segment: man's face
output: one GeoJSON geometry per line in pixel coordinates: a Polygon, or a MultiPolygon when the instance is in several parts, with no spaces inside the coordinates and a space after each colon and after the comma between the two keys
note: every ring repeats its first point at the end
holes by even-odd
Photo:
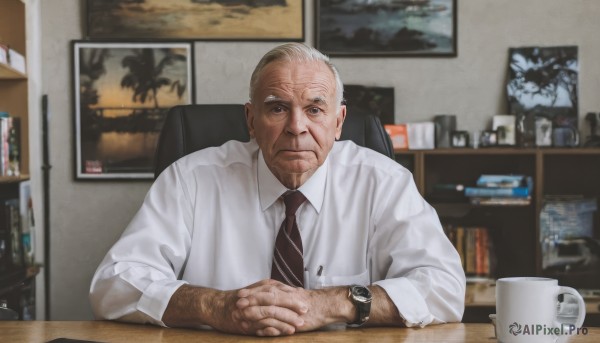
{"type": "Polygon", "coordinates": [[[288,188],[296,188],[303,184],[325,160],[335,140],[340,137],[343,121],[345,117],[345,106],[341,106],[336,99],[336,85],[334,75],[323,62],[304,62],[300,63],[282,62],[273,62],[265,67],[261,74],[251,102],[246,105],[246,115],[250,135],[255,138],[264,156],[266,164],[276,177],[288,188]]]}

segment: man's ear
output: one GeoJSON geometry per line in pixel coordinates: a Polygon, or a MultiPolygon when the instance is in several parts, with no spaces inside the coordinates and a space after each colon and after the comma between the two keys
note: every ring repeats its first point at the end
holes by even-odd
{"type": "Polygon", "coordinates": [[[336,140],[339,140],[341,136],[342,128],[346,115],[346,105],[341,105],[339,111],[339,112],[336,118],[336,140]]]}
{"type": "Polygon", "coordinates": [[[253,112],[252,105],[249,101],[245,105],[245,112],[247,127],[251,138],[255,138],[254,133],[254,116],[253,112]]]}

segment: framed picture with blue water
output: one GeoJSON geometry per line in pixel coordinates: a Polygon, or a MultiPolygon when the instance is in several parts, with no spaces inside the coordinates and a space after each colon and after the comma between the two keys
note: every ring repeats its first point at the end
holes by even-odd
{"type": "Polygon", "coordinates": [[[153,179],[155,147],[168,110],[174,105],[194,104],[193,46],[191,42],[106,42],[72,41],[74,96],[75,180],[127,179],[153,179]]]}
{"type": "Polygon", "coordinates": [[[457,0],[317,0],[315,8],[315,44],[318,49],[328,55],[342,57],[387,57],[457,57],[457,0]]]}

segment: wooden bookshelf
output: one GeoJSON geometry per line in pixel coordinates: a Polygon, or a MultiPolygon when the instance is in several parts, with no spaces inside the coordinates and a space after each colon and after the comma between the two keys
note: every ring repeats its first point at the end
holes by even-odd
{"type": "MultiPolygon", "coordinates": [[[[20,153],[19,157],[20,163],[20,176],[0,176],[0,200],[14,199],[19,197],[19,189],[20,183],[29,179],[29,121],[28,104],[29,100],[28,87],[28,76],[5,63],[0,63],[0,111],[8,112],[9,116],[20,118],[20,153]]],[[[35,319],[35,278],[40,270],[39,266],[27,266],[24,262],[20,267],[12,266],[0,273],[0,298],[7,301],[8,307],[18,312],[21,319],[35,319]]],[[[26,3],[20,0],[0,0],[0,43],[9,47],[22,55],[27,59],[25,17],[26,19],[26,3]]],[[[1,226],[7,223],[0,223],[1,226]]]]}
{"type": "MultiPolygon", "coordinates": [[[[600,200],[600,148],[560,148],[530,149],[508,148],[458,148],[452,149],[418,150],[395,150],[396,160],[411,171],[420,192],[436,209],[443,223],[462,225],[485,226],[489,228],[495,245],[497,264],[495,278],[518,276],[544,276],[558,279],[560,284],[581,289],[600,289],[600,269],[583,272],[547,272],[542,269],[542,255],[539,241],[540,227],[540,214],[544,205],[544,197],[550,195],[579,195],[600,200]],[[441,202],[430,199],[435,183],[452,183],[474,186],[477,178],[482,174],[525,174],[533,177],[534,187],[531,205],[521,206],[490,206],[472,205],[467,200],[455,202],[441,202]]],[[[494,304],[486,304],[468,303],[464,320],[488,322],[487,314],[492,313],[494,304]]],[[[594,213],[594,238],[600,239],[600,210],[594,213]]],[[[600,321],[600,314],[588,314],[588,320],[597,325],[600,321]]]]}
{"type": "MultiPolygon", "coordinates": [[[[0,62],[0,111],[8,112],[10,116],[16,117],[20,118],[21,134],[20,144],[21,158],[20,170],[22,174],[29,174],[29,138],[28,127],[29,123],[28,118],[28,76],[16,70],[9,65],[0,62]]],[[[0,3],[0,42],[26,57],[25,4],[19,0],[2,0],[0,3]]]]}
{"type": "Polygon", "coordinates": [[[27,174],[22,174],[18,176],[0,176],[0,185],[5,184],[9,184],[18,183],[24,181],[29,180],[29,175],[27,174]]]}

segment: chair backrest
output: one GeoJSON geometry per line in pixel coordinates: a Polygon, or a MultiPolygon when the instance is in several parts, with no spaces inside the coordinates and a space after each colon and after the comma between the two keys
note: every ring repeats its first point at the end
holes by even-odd
{"type": "MultiPolygon", "coordinates": [[[[244,106],[236,104],[225,104],[221,105],[188,105],[176,106],[170,109],[160,135],[155,156],[155,178],[166,168],[180,158],[188,154],[207,147],[219,146],[230,140],[236,140],[246,142],[250,140],[245,118],[244,106]]],[[[374,150],[394,159],[394,154],[390,138],[384,129],[378,117],[355,109],[349,109],[344,123],[340,140],[352,140],[357,144],[374,150]]]]}

